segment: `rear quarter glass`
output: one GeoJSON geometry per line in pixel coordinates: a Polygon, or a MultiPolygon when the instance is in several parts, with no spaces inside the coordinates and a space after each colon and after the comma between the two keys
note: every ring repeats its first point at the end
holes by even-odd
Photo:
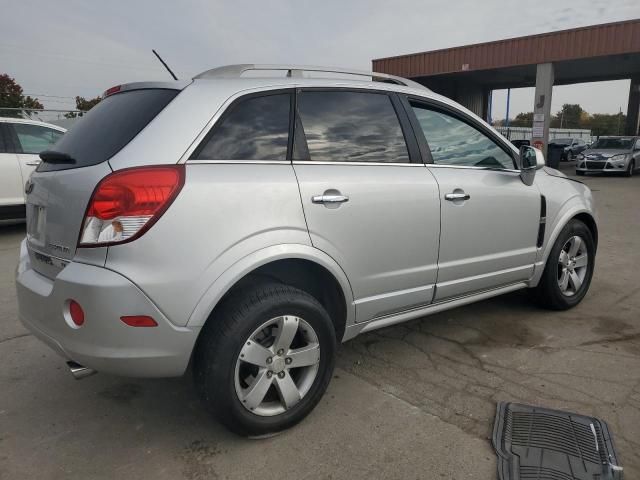
{"type": "Polygon", "coordinates": [[[76,161],[72,163],[54,163],[42,162],[37,169],[40,172],[54,171],[91,166],[107,161],[117,153],[125,146],[169,104],[180,91],[169,89],[143,89],[126,91],[109,96],[93,108],[68,131],[50,150],[67,154],[76,161]]]}

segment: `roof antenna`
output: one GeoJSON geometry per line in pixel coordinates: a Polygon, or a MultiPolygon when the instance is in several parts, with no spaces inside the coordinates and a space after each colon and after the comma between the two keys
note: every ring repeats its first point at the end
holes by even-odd
{"type": "Polygon", "coordinates": [[[169,67],[156,51],[155,49],[151,49],[154,54],[162,64],[167,70],[174,80],[178,80],[178,79],[171,69],[169,67]]]}

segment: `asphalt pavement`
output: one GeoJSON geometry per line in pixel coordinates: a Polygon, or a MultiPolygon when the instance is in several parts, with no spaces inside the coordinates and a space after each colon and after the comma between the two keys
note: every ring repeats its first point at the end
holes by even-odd
{"type": "MultiPolygon", "coordinates": [[[[206,414],[194,393],[190,378],[155,380],[126,379],[100,374],[76,382],[69,374],[62,359],[26,331],[18,321],[13,277],[24,226],[0,227],[0,479],[234,479],[397,478],[496,479],[495,455],[489,441],[497,401],[506,400],[568,410],[599,417],[609,423],[627,479],[640,478],[640,178],[589,176],[581,179],[593,189],[599,212],[600,240],[594,278],[588,295],[578,307],[562,313],[537,309],[522,291],[366,334],[342,346],[333,380],[323,401],[303,423],[283,434],[264,440],[246,440],[229,433],[206,414]]],[[[570,174],[571,165],[562,166],[570,174]]]]}

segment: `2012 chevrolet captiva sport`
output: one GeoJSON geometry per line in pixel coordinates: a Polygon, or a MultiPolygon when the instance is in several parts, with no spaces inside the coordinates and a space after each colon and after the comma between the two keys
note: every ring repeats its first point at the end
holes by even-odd
{"type": "Polygon", "coordinates": [[[542,304],[555,309],[571,308],[583,299],[592,277],[598,236],[591,193],[586,186],[544,166],[541,152],[526,146],[520,152],[473,113],[411,81],[393,76],[314,67],[238,65],[209,70],[188,81],[123,84],[106,90],[104,99],[47,151],[26,186],[27,237],[22,244],[16,278],[20,317],[32,332],[68,360],[77,377],[95,371],[134,377],[181,376],[191,364],[196,385],[205,403],[226,426],[243,435],[263,435],[290,427],[308,414],[320,400],[332,376],[336,345],[358,334],[522,288],[531,288],[542,304]]]}

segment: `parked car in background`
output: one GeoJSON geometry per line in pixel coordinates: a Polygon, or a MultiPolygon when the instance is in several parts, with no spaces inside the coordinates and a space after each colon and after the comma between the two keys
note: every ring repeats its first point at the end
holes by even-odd
{"type": "Polygon", "coordinates": [[[511,143],[519,150],[521,146],[526,145],[526,146],[530,146],[531,143],[529,139],[514,139],[516,140],[511,140],[511,143]]]}
{"type": "Polygon", "coordinates": [[[0,224],[20,222],[25,220],[25,185],[30,175],[40,162],[39,153],[49,148],[65,133],[65,129],[51,124],[36,121],[12,118],[0,118],[0,224]]]}
{"type": "Polygon", "coordinates": [[[557,138],[549,141],[549,145],[553,145],[564,148],[561,156],[561,160],[568,161],[574,160],[577,155],[582,152],[587,148],[587,143],[583,140],[579,138],[557,138]]]}
{"type": "Polygon", "coordinates": [[[288,428],[309,414],[322,397],[332,377],[337,345],[359,334],[527,287],[544,307],[562,310],[576,306],[587,292],[593,271],[598,237],[592,194],[587,186],[545,167],[541,151],[523,145],[520,151],[474,113],[412,81],[393,76],[313,67],[238,65],[207,70],[189,81],[133,83],[110,88],[103,99],[42,158],[27,195],[27,237],[22,244],[16,279],[20,318],[26,327],[65,358],[76,377],[97,371],[123,376],[152,377],[181,376],[191,364],[196,386],[205,405],[229,428],[243,435],[262,435],[288,428]],[[323,78],[324,73],[342,74],[342,78],[323,78]]]}
{"type": "Polygon", "coordinates": [[[640,166],[640,137],[624,136],[601,137],[582,153],[577,156],[576,175],[583,175],[588,172],[613,173],[622,173],[630,178],[640,166]]]}

